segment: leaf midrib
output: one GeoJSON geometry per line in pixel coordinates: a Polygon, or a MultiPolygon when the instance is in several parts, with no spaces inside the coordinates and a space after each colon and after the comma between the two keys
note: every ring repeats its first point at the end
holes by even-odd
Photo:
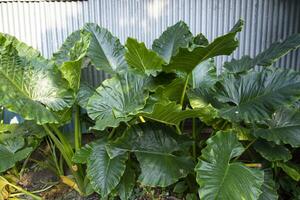
{"type": "MultiPolygon", "coordinates": [[[[18,90],[26,97],[31,100],[32,100],[29,95],[30,94],[25,93],[24,90],[21,89],[19,85],[17,85],[14,81],[14,79],[9,78],[9,77],[3,70],[3,68],[0,70],[2,75],[10,82],[15,86],[16,89],[17,87],[17,91],[18,90]]],[[[15,74],[15,69],[14,72],[15,74]]],[[[22,75],[24,75],[23,73],[22,75]]]]}
{"type": "Polygon", "coordinates": [[[217,194],[215,200],[216,200],[220,199],[218,198],[222,189],[224,183],[226,179],[230,166],[230,161],[229,159],[226,166],[228,167],[226,167],[224,175],[220,184],[220,186],[217,194]]]}
{"type": "MultiPolygon", "coordinates": [[[[262,98],[263,98],[269,95],[270,94],[278,93],[278,92],[287,88],[291,87],[291,85],[293,85],[300,84],[300,81],[298,81],[296,82],[282,87],[275,89],[277,90],[272,90],[272,89],[267,92],[265,92],[259,93],[262,95],[258,95],[253,98],[249,99],[249,101],[246,101],[239,104],[236,106],[243,106],[248,104],[252,102],[257,100],[258,101],[262,98]]],[[[266,89],[265,87],[262,89],[266,89]]]]}
{"type": "Polygon", "coordinates": [[[163,156],[176,157],[178,157],[172,154],[173,153],[161,152],[154,151],[144,150],[139,150],[135,149],[125,148],[115,147],[118,149],[129,152],[140,153],[149,154],[163,156]]]}

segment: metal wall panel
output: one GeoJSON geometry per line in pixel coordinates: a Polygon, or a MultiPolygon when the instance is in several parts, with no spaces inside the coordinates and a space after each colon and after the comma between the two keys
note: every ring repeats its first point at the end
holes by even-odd
{"type": "MultiPolygon", "coordinates": [[[[44,56],[51,57],[52,53],[57,50],[64,40],[71,32],[80,28],[87,22],[95,22],[108,29],[124,43],[128,36],[135,37],[144,42],[150,47],[153,40],[159,36],[164,29],[180,20],[184,20],[190,27],[194,34],[201,32],[207,36],[209,40],[227,32],[239,18],[244,19],[246,23],[243,31],[239,34],[240,46],[238,50],[234,52],[234,57],[238,58],[246,54],[253,56],[267,47],[274,41],[285,38],[289,35],[300,32],[300,0],[89,0],[87,1],[59,2],[16,2],[0,3],[0,31],[11,34],[40,50],[44,56]]],[[[292,68],[300,71],[300,50],[293,52],[279,61],[276,65],[288,68],[292,68]]],[[[105,75],[92,69],[87,69],[84,74],[84,78],[96,85],[105,77],[105,75]]],[[[222,62],[229,59],[229,57],[219,57],[216,61],[220,68],[222,62]]]]}

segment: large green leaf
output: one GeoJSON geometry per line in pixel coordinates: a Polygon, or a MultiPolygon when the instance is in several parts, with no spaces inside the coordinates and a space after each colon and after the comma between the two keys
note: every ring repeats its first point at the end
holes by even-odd
{"type": "Polygon", "coordinates": [[[166,63],[170,62],[171,57],[177,54],[180,47],[186,48],[192,38],[192,34],[189,30],[189,28],[183,21],[179,21],[179,22],[172,26],[167,28],[160,37],[153,42],[152,49],[160,55],[164,59],[166,63]]]}
{"type": "Polygon", "coordinates": [[[76,151],[72,159],[73,162],[75,163],[86,164],[88,159],[90,156],[92,152],[93,144],[95,143],[90,143],[88,144],[87,144],[78,151],[76,151]]]}
{"type": "Polygon", "coordinates": [[[111,159],[106,151],[105,144],[95,144],[92,148],[92,152],[87,162],[87,175],[90,180],[91,184],[96,192],[98,192],[103,197],[107,196],[119,183],[124,172],[126,167],[125,163],[128,157],[128,154],[119,155],[111,159]]]}
{"type": "Polygon", "coordinates": [[[218,117],[218,113],[217,109],[212,106],[210,102],[214,102],[213,97],[215,93],[214,91],[203,89],[202,87],[198,87],[200,88],[192,89],[188,90],[187,94],[188,94],[189,101],[192,108],[195,109],[203,110],[202,115],[197,116],[201,119],[201,120],[207,124],[212,124],[218,117]]]}
{"type": "Polygon", "coordinates": [[[137,40],[132,38],[128,38],[126,44],[126,46],[127,50],[125,55],[128,65],[139,71],[140,71],[148,75],[152,75],[156,76],[157,72],[161,71],[162,69],[162,65],[164,62],[164,60],[156,54],[156,52],[147,49],[144,43],[139,43],[137,40]]]}
{"type": "Polygon", "coordinates": [[[197,181],[200,186],[199,193],[200,199],[206,200],[207,199],[237,200],[244,199],[251,200],[257,199],[262,192],[260,188],[263,184],[264,176],[263,172],[256,169],[252,169],[239,162],[230,161],[235,157],[239,156],[243,153],[244,149],[241,143],[239,143],[237,138],[233,133],[223,132],[217,132],[215,136],[211,137],[207,142],[207,146],[202,150],[202,154],[195,169],[197,174],[197,181]]]}
{"type": "Polygon", "coordinates": [[[300,147],[300,112],[289,109],[280,109],[280,110],[274,113],[271,120],[267,121],[269,128],[264,129],[260,128],[254,131],[253,134],[254,136],[263,138],[269,141],[275,142],[277,144],[289,144],[294,147],[300,147]]]}
{"type": "Polygon", "coordinates": [[[127,64],[124,57],[125,53],[125,48],[121,44],[119,40],[115,37],[106,29],[102,28],[95,24],[89,23],[84,26],[84,30],[91,34],[91,39],[87,54],[87,55],[91,60],[92,64],[98,69],[103,70],[109,73],[114,73],[123,69],[127,69],[127,64]]]}
{"type": "Polygon", "coordinates": [[[143,185],[165,187],[174,183],[179,179],[185,177],[189,173],[190,173],[194,165],[192,159],[187,156],[179,156],[173,153],[182,150],[183,146],[190,144],[185,138],[179,137],[173,129],[169,127],[150,123],[142,123],[144,124],[135,125],[129,128],[122,137],[118,139],[109,146],[107,146],[112,157],[121,153],[129,151],[130,152],[134,152],[140,164],[141,173],[138,179],[143,185]]]}
{"type": "MultiPolygon", "coordinates": [[[[9,110],[17,113],[27,120],[35,120],[38,124],[49,123],[57,123],[56,115],[51,111],[59,111],[72,106],[74,99],[72,92],[68,87],[67,82],[63,79],[61,73],[55,68],[55,64],[39,56],[36,56],[29,53],[27,57],[23,51],[28,50],[28,52],[35,51],[24,45],[18,45],[16,39],[7,38],[5,43],[1,43],[5,45],[0,47],[5,49],[1,51],[0,58],[0,104],[9,110]]],[[[5,37],[4,35],[0,35],[0,37],[5,37]]]]}
{"type": "Polygon", "coordinates": [[[290,51],[299,47],[300,47],[300,34],[295,34],[291,36],[290,36],[282,42],[276,42],[271,45],[268,49],[259,54],[255,57],[255,62],[257,65],[264,66],[269,66],[273,64],[276,60],[285,55],[290,51]]]}
{"type": "Polygon", "coordinates": [[[23,148],[25,144],[24,138],[20,137],[16,137],[11,139],[3,141],[2,144],[0,141],[0,173],[5,171],[14,166],[16,162],[20,161],[28,157],[30,153],[31,153],[33,149],[31,147],[23,148]]]}
{"type": "Polygon", "coordinates": [[[89,45],[89,33],[85,32],[81,30],[77,30],[79,31],[75,31],[69,35],[57,52],[53,53],[53,55],[52,59],[56,64],[60,66],[61,65],[65,62],[75,60],[84,56],[89,45]]]}
{"type": "Polygon", "coordinates": [[[246,71],[252,68],[257,65],[262,66],[269,66],[271,65],[281,57],[285,55],[292,50],[296,49],[296,48],[300,47],[300,34],[295,34],[291,36],[290,36],[282,42],[276,42],[272,44],[269,48],[260,53],[254,58],[253,59],[248,56],[245,56],[238,60],[233,59],[231,62],[227,62],[224,64],[224,68],[225,68],[230,72],[237,73],[246,71]]]}
{"type": "Polygon", "coordinates": [[[24,43],[20,41],[15,37],[7,34],[0,33],[0,53],[1,55],[1,51],[5,50],[5,47],[10,44],[12,44],[17,51],[20,57],[27,57],[28,59],[32,58],[41,57],[40,52],[24,43]]]}
{"type": "Polygon", "coordinates": [[[86,109],[89,99],[95,92],[96,89],[89,85],[90,84],[85,83],[81,83],[77,94],[76,99],[77,104],[81,106],[81,107],[86,109]]]}
{"type": "Polygon", "coordinates": [[[270,117],[278,107],[286,103],[293,101],[296,97],[300,95],[300,74],[293,71],[277,69],[272,70],[265,70],[261,72],[257,72],[253,71],[248,73],[248,74],[237,77],[231,76],[227,76],[222,84],[219,85],[215,90],[218,91],[218,98],[220,101],[228,103],[228,105],[220,110],[221,116],[232,121],[240,121],[245,120],[246,122],[257,121],[270,117]]]}
{"type": "Polygon", "coordinates": [[[237,48],[239,43],[236,39],[236,34],[241,30],[244,22],[240,20],[228,34],[216,38],[213,42],[206,46],[200,46],[193,49],[185,48],[180,48],[178,54],[172,57],[170,64],[164,67],[164,70],[169,71],[177,70],[188,73],[192,72],[194,68],[202,62],[210,58],[221,55],[229,55],[237,48]]]}
{"type": "Polygon", "coordinates": [[[70,88],[71,88],[76,92],[77,92],[80,86],[81,74],[81,70],[84,66],[85,68],[84,60],[84,56],[86,55],[90,40],[90,36],[91,35],[82,33],[80,37],[77,40],[77,37],[73,38],[73,35],[70,35],[62,46],[60,50],[55,54],[53,59],[54,59],[56,63],[60,65],[59,68],[62,73],[63,77],[69,82],[70,88]],[[76,42],[71,40],[76,38],[76,42]],[[74,43],[73,46],[69,46],[72,44],[70,43],[74,43]]]}
{"type": "Polygon", "coordinates": [[[43,138],[46,134],[45,129],[41,126],[37,125],[35,122],[31,121],[26,121],[20,124],[0,124],[0,142],[2,142],[8,139],[14,138],[17,137],[21,137],[28,138],[32,136],[39,139],[43,138]]]}
{"type": "Polygon", "coordinates": [[[129,199],[133,191],[134,185],[135,187],[136,179],[135,172],[130,165],[127,164],[126,169],[121,179],[119,184],[118,185],[115,189],[114,193],[115,193],[119,196],[121,200],[125,200],[129,199]]]}
{"type": "Polygon", "coordinates": [[[108,127],[117,127],[121,121],[125,122],[130,120],[132,115],[137,114],[139,110],[143,108],[146,103],[146,99],[148,98],[148,93],[145,89],[144,85],[145,81],[143,77],[136,74],[129,73],[125,73],[120,75],[118,74],[114,77],[110,79],[104,81],[100,87],[96,91],[93,96],[90,97],[87,107],[87,111],[89,115],[92,119],[96,121],[95,129],[102,130],[108,127]]]}
{"type": "Polygon", "coordinates": [[[216,68],[214,62],[214,60],[207,60],[203,62],[199,64],[198,64],[192,72],[191,80],[193,89],[194,88],[203,87],[211,88],[217,81],[217,75],[216,68]]]}
{"type": "Polygon", "coordinates": [[[247,71],[251,69],[255,66],[255,63],[253,59],[249,56],[244,56],[240,59],[235,59],[233,58],[230,62],[226,62],[224,63],[224,67],[226,70],[226,72],[237,73],[243,72],[247,71]]]}
{"type": "Polygon", "coordinates": [[[257,152],[263,157],[268,160],[273,162],[282,160],[285,162],[291,159],[292,157],[291,153],[288,148],[274,144],[273,142],[268,142],[263,140],[259,140],[254,143],[254,147],[257,152]]]}
{"type": "Polygon", "coordinates": [[[38,126],[35,122],[31,121],[26,121],[20,124],[0,124],[0,173],[14,166],[17,162],[27,158],[33,150],[39,146],[42,138],[46,135],[45,131],[42,126],[38,126]]]}
{"type": "Polygon", "coordinates": [[[207,115],[211,115],[210,110],[202,108],[197,109],[192,109],[182,110],[182,106],[179,104],[174,103],[176,102],[169,102],[167,103],[159,103],[155,104],[152,112],[150,113],[141,113],[141,115],[147,118],[163,123],[171,125],[179,126],[180,122],[184,120],[184,119],[196,117],[202,117],[207,115]]]}
{"type": "Polygon", "coordinates": [[[73,156],[73,161],[77,163],[87,163],[87,175],[94,190],[102,196],[103,198],[110,194],[117,186],[119,183],[123,174],[124,174],[126,167],[125,161],[129,158],[127,153],[120,154],[114,157],[115,158],[110,158],[105,146],[107,142],[106,140],[100,140],[89,144],[84,147],[73,156]]]}
{"type": "Polygon", "coordinates": [[[265,170],[264,171],[264,182],[261,188],[262,192],[263,193],[259,196],[259,200],[277,200],[278,198],[277,189],[276,184],[273,178],[272,171],[273,170],[267,169],[265,170]]]}

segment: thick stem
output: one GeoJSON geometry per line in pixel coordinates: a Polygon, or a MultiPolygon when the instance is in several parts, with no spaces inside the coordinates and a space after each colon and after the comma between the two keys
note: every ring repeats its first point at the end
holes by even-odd
{"type": "Polygon", "coordinates": [[[80,190],[80,191],[84,191],[84,182],[80,170],[78,170],[78,167],[74,167],[72,160],[73,155],[73,151],[71,146],[67,141],[63,135],[58,129],[57,127],[53,125],[48,125],[54,130],[56,134],[55,136],[47,124],[43,126],[47,133],[50,137],[54,143],[61,153],[68,166],[72,173],[80,190]],[[57,138],[56,136],[57,134],[57,138]]]}
{"type": "Polygon", "coordinates": [[[77,151],[81,148],[82,140],[81,126],[80,123],[80,108],[81,107],[77,106],[75,108],[75,150],[77,151]]]}
{"type": "Polygon", "coordinates": [[[177,126],[175,126],[177,131],[179,135],[182,135],[182,133],[179,127],[180,126],[175,125],[177,126]]]}
{"type": "Polygon", "coordinates": [[[197,119],[193,118],[192,125],[192,137],[194,141],[193,144],[193,157],[196,161],[197,158],[196,149],[196,141],[197,143],[196,138],[196,126],[195,122],[196,124],[196,120],[197,119]]]}
{"type": "Polygon", "coordinates": [[[67,140],[63,134],[57,127],[58,126],[52,125],[50,125],[51,128],[55,133],[58,138],[61,142],[64,147],[69,155],[72,157],[74,153],[73,150],[72,146],[71,145],[67,140]]]}
{"type": "Polygon", "coordinates": [[[116,130],[116,128],[113,128],[111,132],[109,134],[108,139],[112,139],[113,136],[116,130]]]}
{"type": "Polygon", "coordinates": [[[185,84],[182,92],[180,104],[181,104],[183,109],[184,105],[183,106],[186,91],[189,79],[190,74],[188,74],[186,78],[185,84]]]}

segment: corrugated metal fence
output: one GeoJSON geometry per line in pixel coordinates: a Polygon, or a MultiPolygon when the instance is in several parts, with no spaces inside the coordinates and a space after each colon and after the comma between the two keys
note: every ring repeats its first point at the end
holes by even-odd
{"type": "MultiPolygon", "coordinates": [[[[246,24],[244,30],[239,36],[240,40],[240,48],[234,53],[234,57],[238,58],[245,54],[253,56],[268,46],[274,41],[285,38],[294,33],[300,32],[300,0],[96,0],[65,2],[9,2],[5,3],[0,1],[0,31],[11,34],[40,50],[44,56],[51,57],[52,53],[57,50],[64,40],[71,32],[80,28],[87,22],[95,22],[108,29],[124,43],[128,36],[135,37],[144,42],[150,47],[153,40],[159,36],[164,29],[180,20],[184,20],[190,27],[194,34],[201,32],[211,40],[217,36],[227,32],[239,18],[245,19],[246,24]]],[[[300,70],[300,51],[297,50],[279,61],[277,65],[284,67],[300,70]]],[[[104,77],[103,73],[87,69],[83,77],[96,86],[104,77]]],[[[229,57],[221,57],[217,59],[218,66],[229,57]]]]}

